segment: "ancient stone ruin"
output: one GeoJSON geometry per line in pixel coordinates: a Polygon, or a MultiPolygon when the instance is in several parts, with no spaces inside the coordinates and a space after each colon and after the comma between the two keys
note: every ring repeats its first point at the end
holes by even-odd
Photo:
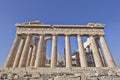
{"type": "Polygon", "coordinates": [[[34,21],[32,22],[28,22],[20,24],[16,24],[17,30],[16,32],[16,36],[5,64],[4,68],[0,69],[0,79],[2,80],[6,79],[23,80],[120,80],[120,69],[116,67],[115,63],[112,57],[104,37],[104,24],[96,23],[89,23],[86,25],[49,25],[43,24],[38,21],[34,21]],[[64,57],[58,57],[57,44],[58,39],[56,38],[59,36],[64,36],[65,40],[64,57]],[[72,53],[71,51],[70,40],[70,36],[74,36],[77,38],[78,42],[78,49],[76,52],[72,53]],[[50,59],[47,59],[46,54],[46,45],[48,40],[52,40],[52,44],[51,57],[50,59]],[[82,40],[83,36],[85,36],[88,38],[86,42],[82,43],[84,42],[82,40]]]}

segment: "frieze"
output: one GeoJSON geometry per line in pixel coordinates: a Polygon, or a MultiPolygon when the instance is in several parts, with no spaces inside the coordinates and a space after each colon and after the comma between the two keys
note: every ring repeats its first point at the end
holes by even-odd
{"type": "Polygon", "coordinates": [[[81,34],[86,35],[91,34],[89,35],[93,34],[97,35],[95,34],[99,35],[103,35],[104,33],[103,29],[99,29],[89,28],[55,28],[57,27],[53,28],[42,28],[44,27],[40,28],[34,28],[22,27],[18,27],[17,30],[17,34],[32,34],[30,33],[37,34],[74,34],[72,35],[77,34],[81,34]]]}

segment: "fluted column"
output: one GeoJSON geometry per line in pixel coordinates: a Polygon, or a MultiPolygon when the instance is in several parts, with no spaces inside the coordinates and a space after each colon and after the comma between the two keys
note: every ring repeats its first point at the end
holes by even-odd
{"type": "Polygon", "coordinates": [[[66,52],[65,50],[66,56],[66,67],[72,67],[71,54],[70,39],[69,35],[66,35],[65,38],[65,42],[66,52]]]}
{"type": "Polygon", "coordinates": [[[106,59],[107,65],[109,67],[115,67],[115,64],[110,52],[106,42],[104,38],[104,36],[100,36],[100,39],[101,45],[103,49],[104,54],[106,59]]]}
{"type": "Polygon", "coordinates": [[[19,67],[25,67],[26,66],[27,58],[29,50],[31,39],[31,35],[27,35],[27,36],[24,48],[23,49],[22,55],[20,60],[19,67]]]}
{"type": "Polygon", "coordinates": [[[100,48],[99,47],[99,51],[101,58],[103,65],[104,68],[106,66],[104,57],[103,56],[100,48]]]}
{"type": "Polygon", "coordinates": [[[79,55],[80,54],[76,53],[76,66],[79,67],[80,65],[79,55]]]}
{"type": "Polygon", "coordinates": [[[87,67],[88,66],[86,57],[86,53],[85,53],[83,45],[82,38],[79,34],[78,36],[78,45],[79,51],[79,55],[81,66],[82,67],[87,67]]]}
{"type": "Polygon", "coordinates": [[[37,50],[38,38],[35,38],[35,41],[33,47],[32,55],[31,59],[30,66],[34,66],[35,64],[36,54],[37,50]]]}
{"type": "Polygon", "coordinates": [[[57,36],[55,35],[53,35],[52,42],[52,47],[51,60],[51,68],[53,68],[57,66],[57,36]]]}
{"type": "Polygon", "coordinates": [[[44,39],[44,35],[40,35],[40,37],[38,45],[37,55],[35,63],[35,67],[41,67],[42,65],[41,64],[42,60],[42,56],[43,52],[42,53],[44,39]]]}
{"type": "Polygon", "coordinates": [[[98,40],[98,37],[96,37],[95,41],[97,46],[100,57],[104,68],[105,65],[104,64],[104,59],[102,54],[101,51],[98,40]]]}
{"type": "Polygon", "coordinates": [[[45,66],[46,56],[46,46],[47,40],[44,40],[43,45],[43,49],[42,60],[41,65],[44,66],[45,66]]]}
{"type": "Polygon", "coordinates": [[[14,68],[17,67],[18,67],[22,53],[24,47],[25,41],[24,39],[21,39],[21,42],[18,50],[17,53],[13,66],[14,68]]]}
{"type": "Polygon", "coordinates": [[[96,67],[103,67],[103,66],[100,56],[98,49],[96,44],[95,39],[93,36],[90,36],[91,46],[93,54],[94,60],[96,67]]]}
{"type": "Polygon", "coordinates": [[[29,47],[29,51],[28,54],[26,67],[30,66],[30,64],[32,53],[33,48],[32,45],[29,47]]]}
{"type": "Polygon", "coordinates": [[[6,62],[4,66],[5,67],[12,67],[15,59],[16,55],[19,45],[21,39],[19,35],[16,35],[16,37],[13,44],[9,54],[6,62]]]}

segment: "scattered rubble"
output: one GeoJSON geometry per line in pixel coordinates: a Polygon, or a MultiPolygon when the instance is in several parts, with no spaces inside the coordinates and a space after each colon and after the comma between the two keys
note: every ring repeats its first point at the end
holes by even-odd
{"type": "Polygon", "coordinates": [[[57,68],[53,69],[49,68],[33,68],[35,69],[31,68],[14,68],[16,69],[10,68],[4,68],[0,69],[1,73],[0,71],[0,80],[120,80],[120,72],[119,68],[115,67],[116,68],[107,68],[109,67],[99,68],[92,67],[88,68],[79,68],[74,67],[69,69],[67,68],[57,68]],[[59,73],[58,71],[59,69],[59,73]]]}

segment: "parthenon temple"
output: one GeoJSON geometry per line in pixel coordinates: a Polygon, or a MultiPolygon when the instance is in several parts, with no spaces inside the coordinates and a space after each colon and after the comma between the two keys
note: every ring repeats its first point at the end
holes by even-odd
{"type": "Polygon", "coordinates": [[[42,24],[41,22],[37,21],[32,21],[34,22],[29,22],[18,24],[16,24],[17,29],[15,38],[12,46],[5,64],[4,67],[14,68],[19,67],[48,67],[52,68],[59,67],[65,67],[67,68],[74,67],[114,67],[116,66],[113,59],[107,44],[104,36],[104,24],[96,23],[89,23],[86,25],[52,25],[42,24]],[[65,45],[64,58],[60,59],[58,56],[57,44],[58,42],[58,36],[64,36],[65,41],[65,45]],[[74,36],[77,38],[78,44],[78,50],[72,54],[71,49],[70,36],[74,36]],[[51,57],[50,59],[47,59],[46,54],[46,49],[47,45],[46,45],[48,40],[52,40],[51,57]],[[83,37],[85,36],[88,38],[86,42],[83,42],[83,37]]]}

